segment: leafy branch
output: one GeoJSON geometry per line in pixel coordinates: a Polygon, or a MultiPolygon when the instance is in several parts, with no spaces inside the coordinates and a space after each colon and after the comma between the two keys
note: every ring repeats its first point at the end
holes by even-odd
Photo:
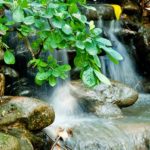
{"type": "MultiPolygon", "coordinates": [[[[55,86],[58,78],[64,79],[67,78],[67,73],[71,68],[69,64],[64,65],[60,65],[55,58],[51,55],[44,59],[44,60],[40,57],[39,52],[44,52],[49,51],[52,53],[56,50],[66,49],[67,50],[76,50],[76,56],[74,62],[75,66],[81,70],[81,77],[83,81],[87,86],[92,87],[102,82],[110,85],[110,81],[101,73],[101,64],[98,55],[104,51],[111,61],[117,64],[123,59],[121,55],[112,49],[112,45],[110,41],[102,37],[102,30],[98,28],[95,28],[94,21],[88,22],[86,16],[81,13],[79,7],[84,7],[88,9],[95,9],[92,7],[87,6],[85,0],[38,0],[34,1],[28,0],[20,0],[16,1],[4,0],[0,0],[0,8],[4,9],[8,8],[11,14],[11,19],[4,14],[0,20],[0,32],[2,36],[3,43],[6,43],[5,38],[11,30],[15,26],[19,36],[20,34],[24,40],[27,47],[31,54],[33,59],[28,63],[33,66],[37,68],[38,72],[35,78],[36,83],[40,85],[47,81],[51,86],[55,86]],[[36,40],[31,42],[28,40],[32,37],[36,37],[36,40]],[[36,51],[38,55],[38,58],[34,56],[36,51]]],[[[15,64],[13,53],[9,49],[5,49],[5,57],[4,61],[8,64],[15,64]]]]}

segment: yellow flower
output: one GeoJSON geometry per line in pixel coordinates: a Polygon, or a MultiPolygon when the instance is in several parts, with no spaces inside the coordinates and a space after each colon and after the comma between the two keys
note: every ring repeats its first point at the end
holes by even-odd
{"type": "Polygon", "coordinates": [[[115,14],[117,20],[119,20],[122,12],[122,10],[121,6],[113,4],[111,6],[113,7],[115,14]]]}
{"type": "Polygon", "coordinates": [[[89,24],[90,28],[90,30],[94,29],[95,27],[94,21],[92,19],[89,24]]]}

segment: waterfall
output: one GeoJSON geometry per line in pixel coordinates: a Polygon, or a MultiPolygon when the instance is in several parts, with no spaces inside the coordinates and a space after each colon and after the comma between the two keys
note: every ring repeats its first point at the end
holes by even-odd
{"type": "Polygon", "coordinates": [[[111,41],[112,41],[113,45],[113,49],[114,49],[120,53],[123,57],[123,61],[122,61],[117,65],[110,61],[107,57],[103,56],[99,59],[101,59],[102,67],[102,72],[111,79],[121,81],[121,82],[129,85],[133,88],[139,90],[141,90],[142,86],[141,85],[142,77],[138,74],[133,56],[130,55],[128,51],[128,48],[130,52],[133,51],[133,47],[129,45],[130,46],[125,45],[117,38],[116,33],[120,32],[122,29],[120,24],[119,21],[113,21],[115,20],[106,23],[101,20],[99,20],[98,25],[100,27],[107,31],[108,36],[111,41]]]}
{"type": "MultiPolygon", "coordinates": [[[[58,79],[57,82],[57,86],[56,86],[52,95],[53,96],[50,96],[49,100],[55,111],[56,117],[55,121],[56,125],[57,123],[59,124],[60,122],[65,120],[68,119],[68,116],[73,117],[74,117],[80,114],[81,112],[81,110],[78,103],[77,102],[76,98],[71,95],[70,92],[69,86],[70,80],[70,75],[68,72],[68,78],[65,80],[58,79]]],[[[57,60],[60,65],[64,64],[68,64],[68,58],[67,51],[65,50],[61,50],[59,51],[55,51],[54,56],[57,60]]]]}

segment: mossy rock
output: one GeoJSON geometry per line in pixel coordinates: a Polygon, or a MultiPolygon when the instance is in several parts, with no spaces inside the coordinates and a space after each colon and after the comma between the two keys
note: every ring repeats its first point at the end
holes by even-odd
{"type": "Polygon", "coordinates": [[[21,148],[19,142],[16,137],[14,137],[10,135],[2,133],[0,133],[0,150],[21,150],[21,148]]]}
{"type": "Polygon", "coordinates": [[[36,134],[35,132],[33,133],[30,131],[26,129],[25,128],[24,126],[18,123],[14,124],[13,126],[9,126],[6,128],[2,130],[4,131],[11,135],[15,137],[19,140],[20,145],[22,145],[24,146],[21,146],[21,150],[23,149],[24,150],[32,150],[34,146],[35,149],[40,149],[44,146],[42,145],[45,145],[45,142],[42,137],[34,134],[36,134]]]}
{"type": "Polygon", "coordinates": [[[46,103],[40,100],[32,98],[24,97],[13,97],[9,96],[11,97],[3,97],[1,101],[0,114],[0,126],[1,128],[5,126],[7,126],[16,122],[19,122],[25,125],[27,129],[32,130],[40,130],[48,126],[53,123],[55,116],[53,108],[46,103]]]}

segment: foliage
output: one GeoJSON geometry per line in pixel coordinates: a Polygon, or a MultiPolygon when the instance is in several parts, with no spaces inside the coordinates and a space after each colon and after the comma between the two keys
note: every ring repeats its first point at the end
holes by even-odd
{"type": "MultiPolygon", "coordinates": [[[[101,82],[108,84],[110,84],[109,80],[100,72],[101,64],[98,55],[103,51],[105,51],[107,55],[114,63],[118,63],[118,61],[122,60],[122,56],[115,51],[111,48],[112,44],[108,39],[101,37],[102,30],[98,28],[95,28],[94,21],[88,22],[86,16],[81,13],[79,7],[84,7],[87,9],[95,9],[92,7],[87,6],[85,0],[24,0],[0,0],[0,5],[1,9],[8,9],[12,15],[11,19],[4,15],[0,20],[0,32],[4,43],[5,37],[10,33],[8,32],[17,31],[18,37],[24,40],[28,48],[32,55],[33,59],[28,63],[38,68],[38,72],[35,79],[36,83],[40,85],[47,81],[48,81],[51,86],[55,86],[58,77],[59,78],[63,79],[67,78],[67,73],[71,68],[68,64],[64,65],[59,65],[55,58],[51,54],[44,61],[39,55],[37,56],[34,54],[38,52],[49,51],[52,53],[56,50],[66,49],[67,50],[76,50],[76,56],[74,60],[74,63],[76,67],[80,68],[81,72],[81,77],[83,81],[87,86],[91,87],[101,82]],[[36,40],[30,43],[28,38],[33,36],[37,36],[36,40]]],[[[9,47],[5,48],[4,62],[8,64],[12,64],[16,62],[12,53],[9,47]]]]}

